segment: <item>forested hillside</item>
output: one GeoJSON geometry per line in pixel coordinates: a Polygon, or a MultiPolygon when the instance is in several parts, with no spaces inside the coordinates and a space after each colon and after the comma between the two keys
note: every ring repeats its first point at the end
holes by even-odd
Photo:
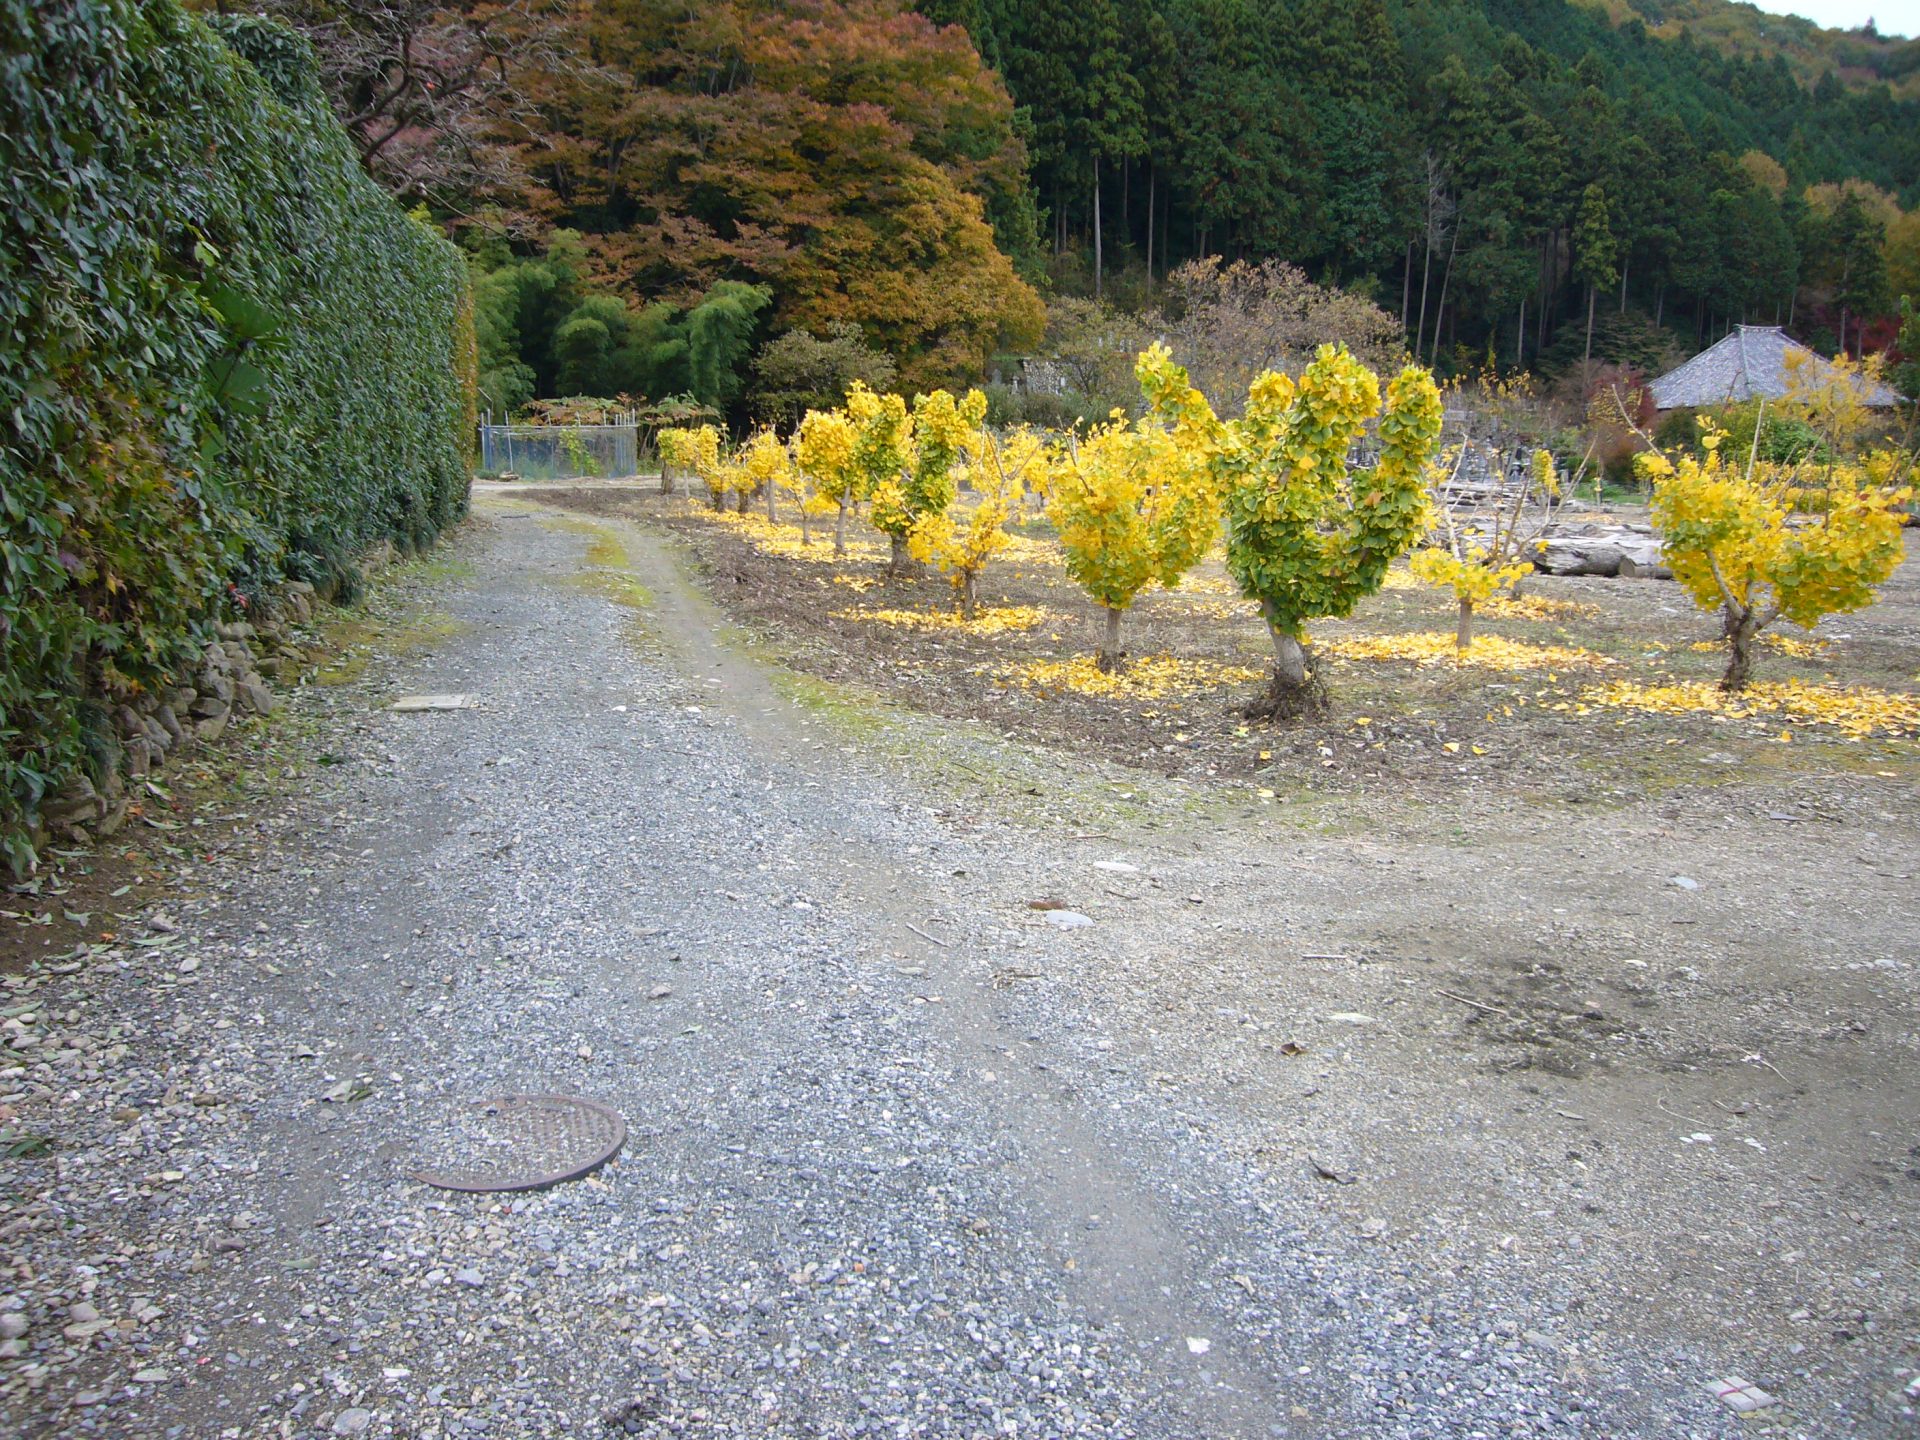
{"type": "MultiPolygon", "coordinates": [[[[1841,84],[1863,87],[1885,82],[1908,99],[1920,93],[1920,37],[1883,34],[1871,25],[1849,30],[1826,29],[1801,16],[1764,11],[1744,0],[1582,0],[1621,24],[1638,23],[1658,37],[1677,40],[1684,32],[1697,44],[1727,54],[1765,59],[1781,56],[1809,87],[1831,72],[1841,84]]],[[[1910,12],[1904,23],[1909,32],[1915,28],[1910,12]]],[[[1895,6],[1880,18],[1893,20],[1895,6]]]]}
{"type": "Polygon", "coordinates": [[[1784,62],[1732,59],[1684,41],[1666,42],[1580,6],[1531,0],[1245,3],[1241,0],[930,1],[930,11],[967,26],[1032,117],[1032,173],[1058,248],[1085,247],[1099,272],[1122,250],[1158,266],[1199,253],[1279,254],[1341,283],[1372,283],[1430,354],[1436,338],[1531,361],[1562,314],[1579,314],[1588,281],[1667,320],[1678,308],[1703,332],[1717,320],[1791,312],[1797,285],[1827,288],[1834,312],[1885,309],[1889,296],[1854,253],[1880,247],[1866,232],[1887,224],[1886,201],[1866,194],[1864,217],[1830,191],[1803,198],[1808,183],[1854,180],[1912,202],[1920,171],[1920,105],[1833,84],[1804,89],[1784,62]]]}
{"type": "Polygon", "coordinates": [[[1557,372],[1586,357],[1647,365],[1741,320],[1780,320],[1827,349],[1888,344],[1900,295],[1920,286],[1920,102],[1893,96],[1907,48],[1793,25],[1743,55],[1708,46],[1679,18],[1724,19],[1709,0],[1610,7],[1577,0],[978,0],[706,0],[490,0],[253,0],[311,33],[369,168],[400,192],[430,200],[475,256],[485,394],[498,409],[556,391],[692,396],[742,417],[761,348],[788,330],[883,354],[906,385],[971,379],[1042,338],[1044,297],[1095,296],[1138,308],[1175,265],[1193,258],[1286,259],[1402,318],[1410,347],[1440,367],[1487,361],[1557,372]],[[1806,74],[1823,53],[1846,74],[1806,74]]]}

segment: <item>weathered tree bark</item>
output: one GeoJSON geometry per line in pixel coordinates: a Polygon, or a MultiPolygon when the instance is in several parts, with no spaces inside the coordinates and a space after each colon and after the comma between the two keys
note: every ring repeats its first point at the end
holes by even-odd
{"type": "Polygon", "coordinates": [[[1095,274],[1095,299],[1103,298],[1103,250],[1101,206],[1101,191],[1099,157],[1097,153],[1093,157],[1093,185],[1092,189],[1095,274]]]}
{"type": "Polygon", "coordinates": [[[978,603],[978,574],[972,570],[963,572],[960,596],[962,620],[971,623],[975,617],[978,603]]]}
{"type": "Polygon", "coordinates": [[[671,465],[663,460],[661,468],[661,492],[663,496],[672,496],[674,492],[674,479],[671,465]]]}
{"type": "Polygon", "coordinates": [[[1304,648],[1297,636],[1270,626],[1270,636],[1275,659],[1275,677],[1290,687],[1304,686],[1308,673],[1304,648]]]}
{"type": "Polygon", "coordinates": [[[802,534],[802,546],[810,546],[811,542],[810,523],[810,515],[804,502],[799,504],[799,523],[802,534]]]}
{"type": "Polygon", "coordinates": [[[1146,212],[1146,237],[1145,252],[1147,287],[1151,294],[1154,278],[1154,241],[1156,194],[1156,172],[1151,157],[1147,165],[1148,190],[1146,212]]]}
{"type": "Polygon", "coordinates": [[[1097,668],[1103,672],[1112,674],[1121,667],[1120,635],[1122,615],[1122,610],[1109,607],[1105,611],[1105,624],[1103,640],[1097,655],[1097,668]]]}
{"type": "Polygon", "coordinates": [[[1751,609],[1740,611],[1729,605],[1723,608],[1723,631],[1729,646],[1729,660],[1720,685],[1722,691],[1731,694],[1744,690],[1751,679],[1754,642],[1761,627],[1761,618],[1751,609]]]}
{"type": "Polygon", "coordinates": [[[717,512],[725,511],[725,491],[710,491],[710,501],[712,509],[717,512]]]}
{"type": "Polygon", "coordinates": [[[1267,691],[1246,710],[1247,718],[1279,721],[1289,721],[1323,713],[1327,704],[1326,691],[1299,636],[1274,624],[1269,611],[1268,618],[1269,635],[1274,657],[1274,672],[1267,691]]]}
{"type": "Polygon", "coordinates": [[[1456,632],[1456,649],[1461,652],[1469,649],[1472,641],[1474,600],[1469,596],[1461,596],[1458,601],[1458,618],[1456,632]]]}
{"type": "Polygon", "coordinates": [[[742,490],[737,495],[735,510],[737,514],[744,516],[747,512],[753,492],[742,490]]]}
{"type": "Polygon", "coordinates": [[[1459,220],[1456,214],[1455,223],[1437,306],[1429,360],[1430,365],[1437,359],[1437,352],[1440,341],[1441,322],[1445,313],[1452,269],[1457,248],[1459,220]]]}
{"type": "Polygon", "coordinates": [[[836,559],[845,557],[846,552],[845,532],[848,509],[847,502],[843,499],[838,504],[834,535],[834,555],[836,559]]]}
{"type": "Polygon", "coordinates": [[[776,502],[776,486],[770,479],[765,486],[765,504],[767,520],[771,523],[777,523],[776,502]]]}
{"type": "Polygon", "coordinates": [[[904,575],[910,572],[912,565],[906,538],[901,535],[891,535],[890,568],[897,575],[904,575]]]}

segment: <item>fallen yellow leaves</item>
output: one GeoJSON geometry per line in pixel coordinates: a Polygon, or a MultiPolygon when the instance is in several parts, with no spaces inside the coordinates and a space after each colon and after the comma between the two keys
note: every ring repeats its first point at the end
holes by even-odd
{"type": "Polygon", "coordinates": [[[849,609],[833,612],[832,618],[867,622],[920,631],[943,631],[982,635],[1025,632],[1059,619],[1055,612],[1036,606],[981,606],[972,621],[966,621],[954,610],[849,609]]]}
{"type": "Polygon", "coordinates": [[[1264,669],[1162,655],[1141,657],[1114,674],[1100,671],[1092,657],[1080,657],[1067,661],[1038,660],[1000,671],[1000,681],[1034,691],[1065,691],[1098,698],[1155,699],[1197,693],[1226,686],[1266,680],[1268,673],[1264,669]]]}
{"type": "MultiPolygon", "coordinates": [[[[1760,644],[1792,657],[1805,660],[1821,659],[1828,647],[1828,642],[1819,639],[1805,640],[1790,636],[1768,632],[1759,637],[1760,644]]],[[[1702,653],[1718,653],[1726,650],[1726,642],[1721,640],[1711,640],[1691,643],[1688,648],[1692,651],[1702,653]]]]}
{"type": "Polygon", "coordinates": [[[694,507],[692,514],[732,530],[759,553],[812,563],[829,564],[851,561],[884,561],[890,557],[889,547],[877,541],[861,538],[848,538],[844,557],[834,556],[830,521],[813,526],[811,542],[805,543],[799,526],[768,521],[763,514],[705,510],[694,507]]]}
{"type": "Polygon", "coordinates": [[[1793,680],[1755,683],[1738,695],[1729,695],[1707,681],[1645,685],[1628,681],[1587,688],[1582,697],[1587,704],[1670,715],[1705,714],[1735,719],[1778,714],[1794,720],[1830,725],[1855,739],[1876,735],[1920,735],[1920,695],[1857,687],[1809,684],[1793,680]]]}
{"type": "Polygon", "coordinates": [[[1495,596],[1482,601],[1476,607],[1476,613],[1489,618],[1543,621],[1568,618],[1591,618],[1601,614],[1600,606],[1588,603],[1531,596],[1495,596]]]}
{"type": "Polygon", "coordinates": [[[1526,643],[1495,636],[1477,636],[1466,651],[1458,651],[1453,634],[1438,632],[1421,632],[1398,635],[1365,637],[1317,643],[1318,654],[1351,660],[1399,660],[1427,666],[1449,662],[1508,671],[1612,665],[1610,658],[1581,648],[1526,643]]]}
{"type": "Polygon", "coordinates": [[[1168,593],[1208,596],[1239,597],[1239,590],[1228,577],[1189,573],[1181,577],[1180,583],[1168,593]]]}
{"type": "Polygon", "coordinates": [[[1010,561],[1026,564],[1060,566],[1064,563],[1061,547],[1054,541],[1034,538],[1014,532],[1009,532],[1002,552],[1010,561]]]}
{"type": "Polygon", "coordinates": [[[864,594],[878,587],[882,582],[880,578],[875,576],[862,576],[838,574],[832,577],[832,583],[852,589],[856,594],[864,594]]]}

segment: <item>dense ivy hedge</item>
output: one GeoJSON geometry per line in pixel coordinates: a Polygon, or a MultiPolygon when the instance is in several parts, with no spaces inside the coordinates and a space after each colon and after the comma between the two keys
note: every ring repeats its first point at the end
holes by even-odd
{"type": "Polygon", "coordinates": [[[243,608],[254,589],[284,577],[337,585],[370,542],[421,546],[465,508],[475,396],[470,302],[462,257],[367,179],[321,95],[306,42],[260,20],[187,16],[172,0],[0,0],[0,170],[9,191],[0,210],[0,846],[18,867],[38,802],[77,771],[110,763],[105,707],[175,674],[214,620],[243,608]]]}

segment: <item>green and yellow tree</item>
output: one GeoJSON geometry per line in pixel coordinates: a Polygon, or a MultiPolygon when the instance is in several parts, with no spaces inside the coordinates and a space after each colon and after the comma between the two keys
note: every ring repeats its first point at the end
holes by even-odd
{"type": "Polygon", "coordinates": [[[1170,422],[1179,447],[1205,464],[1227,501],[1227,568],[1244,596],[1259,604],[1269,629],[1275,665],[1270,693],[1255,713],[1286,719],[1320,707],[1324,695],[1307,654],[1305,626],[1309,619],[1344,616],[1382,585],[1388,569],[1426,530],[1425,473],[1437,449],[1442,417],[1440,393],[1426,370],[1409,365],[1388,387],[1384,412],[1377,377],[1342,347],[1323,346],[1298,381],[1270,371],[1253,380],[1242,419],[1223,422],[1162,345],[1141,355],[1136,370],[1153,411],[1170,422]],[[1347,457],[1376,416],[1379,459],[1371,470],[1350,470],[1347,457]]]}
{"type": "Polygon", "coordinates": [[[1809,490],[1796,486],[1797,468],[1723,457],[1723,434],[1709,425],[1702,437],[1705,460],[1648,450],[1637,459],[1638,468],[1653,482],[1652,519],[1662,538],[1663,557],[1699,607],[1720,613],[1729,658],[1720,689],[1735,694],[1749,683],[1756,638],[1779,619],[1810,628],[1826,615],[1863,609],[1903,558],[1902,509],[1912,496],[1910,471],[1902,459],[1886,452],[1822,466],[1823,489],[1809,490]]]}
{"type": "MultiPolygon", "coordinates": [[[[891,486],[896,494],[902,489],[901,479],[911,462],[911,423],[904,398],[897,394],[878,394],[856,380],[849,388],[844,413],[853,433],[849,496],[851,503],[875,500],[883,486],[891,486]]],[[[843,553],[844,512],[836,536],[836,553],[843,553]]],[[[904,561],[904,545],[895,545],[894,561],[897,566],[904,561]]]]}
{"type": "Polygon", "coordinates": [[[1117,414],[1114,419],[1079,439],[1070,436],[1052,472],[1048,516],[1057,527],[1068,573],[1105,612],[1103,638],[1098,651],[1098,668],[1111,672],[1121,665],[1120,630],[1122,616],[1143,589],[1156,581],[1171,588],[1203,556],[1218,534],[1221,499],[1202,454],[1151,417],[1131,424],[1117,414]]]}
{"type": "Polygon", "coordinates": [[[972,507],[957,515],[955,506],[923,516],[909,534],[909,552],[918,563],[931,563],[948,575],[957,592],[962,618],[970,622],[977,612],[979,573],[1008,543],[1007,523],[1030,486],[1041,489],[1049,450],[1032,432],[1016,431],[1003,439],[982,426],[968,439],[965,454],[969,486],[977,498],[972,507]]]}
{"type": "MultiPolygon", "coordinates": [[[[983,424],[987,403],[981,391],[970,391],[959,401],[945,389],[915,396],[910,421],[894,427],[894,415],[905,416],[898,396],[884,397],[884,414],[874,425],[900,437],[885,453],[897,453],[900,462],[890,475],[873,474],[870,491],[872,523],[891,540],[891,567],[898,573],[910,564],[909,535],[928,516],[941,514],[952,504],[956,491],[953,472],[971,432],[983,424]]],[[[850,412],[857,396],[849,392],[850,412]]]]}

